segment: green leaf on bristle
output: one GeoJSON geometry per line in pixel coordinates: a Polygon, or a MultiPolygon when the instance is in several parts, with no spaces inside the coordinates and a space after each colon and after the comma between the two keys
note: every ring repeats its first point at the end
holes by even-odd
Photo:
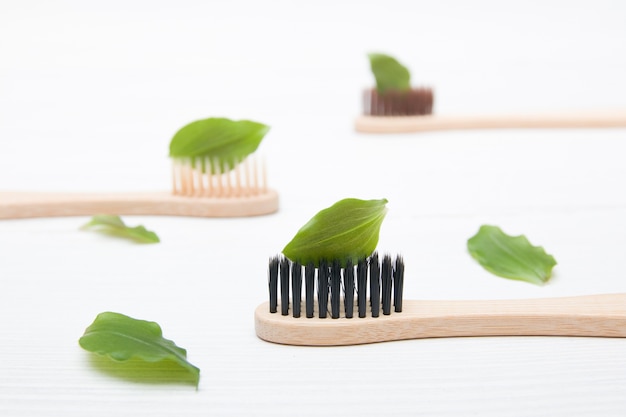
{"type": "Polygon", "coordinates": [[[285,247],[282,252],[288,259],[305,264],[312,262],[318,267],[320,260],[338,260],[344,265],[349,258],[355,264],[361,259],[370,256],[378,244],[380,227],[386,214],[386,199],[374,200],[364,200],[350,198],[341,200],[330,207],[320,211],[301,228],[294,237],[285,247]]]}
{"type": "Polygon", "coordinates": [[[161,327],[155,322],[135,319],[119,313],[111,312],[104,312],[99,314],[91,325],[85,330],[84,334],[79,340],[80,346],[86,350],[109,358],[116,362],[120,362],[133,365],[126,368],[120,367],[113,363],[107,364],[106,369],[111,371],[116,370],[118,375],[123,377],[149,381],[158,380],[165,382],[169,381],[192,382],[198,386],[200,370],[187,361],[187,355],[186,350],[177,346],[173,341],[163,338],[161,327]]]}
{"type": "Polygon", "coordinates": [[[156,233],[147,229],[141,225],[133,227],[129,227],[123,222],[119,216],[115,215],[96,215],[87,223],[80,228],[86,230],[91,229],[110,235],[130,239],[140,243],[158,243],[160,240],[156,233]]]}
{"type": "Polygon", "coordinates": [[[477,234],[468,240],[467,245],[469,253],[488,271],[498,276],[510,279],[524,281],[538,285],[541,285],[548,281],[551,276],[552,269],[557,263],[553,256],[546,253],[542,247],[532,245],[524,235],[514,236],[507,235],[498,226],[482,225],[477,234]]]}
{"type": "Polygon", "coordinates": [[[387,91],[406,91],[410,90],[410,74],[409,70],[394,58],[385,54],[375,53],[368,54],[370,62],[371,70],[376,80],[377,89],[379,93],[383,93],[387,91]]]}
{"type": "Polygon", "coordinates": [[[169,157],[176,159],[190,159],[193,165],[197,159],[208,159],[212,167],[211,173],[226,172],[232,169],[240,162],[256,150],[264,137],[271,128],[267,125],[247,120],[236,121],[225,118],[208,118],[189,123],[180,129],[171,140],[169,148],[169,157]],[[219,171],[213,164],[217,162],[220,167],[219,171]]]}

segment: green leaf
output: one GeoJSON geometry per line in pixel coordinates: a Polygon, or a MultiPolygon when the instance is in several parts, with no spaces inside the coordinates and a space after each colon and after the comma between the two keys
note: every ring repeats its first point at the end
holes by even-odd
{"type": "Polygon", "coordinates": [[[374,200],[363,200],[348,198],[340,201],[318,213],[302,227],[282,251],[285,256],[293,261],[298,261],[304,264],[312,262],[318,267],[320,260],[338,260],[344,265],[347,260],[351,259],[353,263],[372,254],[378,242],[380,226],[386,214],[386,199],[374,200]]]}
{"type": "Polygon", "coordinates": [[[104,312],[99,314],[91,325],[86,329],[84,334],[79,340],[80,346],[85,350],[108,357],[116,361],[132,363],[141,360],[146,366],[162,370],[170,368],[175,365],[174,370],[185,370],[185,376],[190,376],[197,387],[200,370],[188,362],[186,350],[177,346],[173,341],[163,338],[160,326],[154,322],[135,319],[119,313],[109,312],[104,312]]]}
{"type": "Polygon", "coordinates": [[[552,269],[557,263],[553,256],[546,253],[542,247],[532,245],[524,235],[516,236],[508,236],[498,226],[482,225],[477,234],[468,240],[467,246],[471,256],[479,262],[485,269],[498,276],[511,279],[524,281],[539,285],[543,284],[549,280],[552,269]]]}
{"type": "Polygon", "coordinates": [[[371,70],[376,80],[377,89],[380,94],[390,90],[397,91],[406,91],[410,90],[410,73],[408,69],[397,61],[395,58],[384,54],[376,53],[370,53],[368,55],[370,62],[371,70]]]}
{"type": "Polygon", "coordinates": [[[144,226],[140,225],[135,227],[126,226],[119,216],[115,215],[96,215],[87,223],[80,228],[83,229],[91,229],[114,236],[131,239],[139,243],[159,243],[159,238],[155,232],[147,230],[144,226]]]}
{"type": "MultiPolygon", "coordinates": [[[[192,164],[195,164],[195,158],[207,159],[213,164],[217,162],[220,168],[220,172],[226,172],[233,168],[250,154],[255,152],[264,137],[271,128],[263,124],[246,120],[235,121],[224,118],[208,118],[190,123],[183,127],[175,134],[170,143],[169,155],[173,158],[191,158],[192,164]]],[[[216,173],[216,167],[212,166],[212,172],[216,173]]]]}

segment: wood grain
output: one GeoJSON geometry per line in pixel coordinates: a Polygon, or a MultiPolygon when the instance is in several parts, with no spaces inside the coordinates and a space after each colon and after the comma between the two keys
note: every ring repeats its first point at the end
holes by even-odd
{"type": "Polygon", "coordinates": [[[84,216],[100,214],[185,216],[200,217],[240,217],[270,214],[278,211],[278,193],[269,189],[266,193],[244,197],[194,197],[178,196],[168,192],[122,193],[39,193],[17,192],[0,192],[0,219],[13,219],[43,217],[84,216]]]}
{"type": "Polygon", "coordinates": [[[424,301],[404,301],[403,311],[386,316],[347,319],[343,316],[337,319],[301,318],[269,313],[268,303],[261,304],[255,311],[255,326],[257,335],[266,341],[291,345],[325,346],[350,345],[409,339],[444,337],[481,336],[580,336],[603,337],[626,337],[626,294],[607,294],[601,295],[554,298],[506,300],[424,301]]]}
{"type": "Polygon", "coordinates": [[[541,114],[531,115],[492,115],[458,116],[431,115],[417,116],[361,116],[356,119],[355,124],[356,131],[364,133],[402,133],[445,130],[450,130],[524,128],[595,128],[626,127],[626,111],[616,111],[598,112],[541,114]]]}

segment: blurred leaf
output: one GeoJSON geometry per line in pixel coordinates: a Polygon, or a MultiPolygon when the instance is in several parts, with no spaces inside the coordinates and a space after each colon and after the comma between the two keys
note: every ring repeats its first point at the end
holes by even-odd
{"type": "MultiPolygon", "coordinates": [[[[115,312],[103,312],[98,315],[93,323],[86,329],[84,334],[79,340],[80,346],[88,351],[111,358],[112,360],[125,363],[123,367],[105,366],[123,376],[135,377],[139,380],[151,377],[166,382],[175,379],[182,381],[187,381],[191,378],[197,387],[199,380],[199,369],[188,362],[186,358],[186,350],[175,345],[172,341],[163,338],[160,326],[154,322],[139,320],[115,312]],[[172,378],[167,377],[168,372],[172,378]]],[[[103,365],[100,360],[99,366],[103,365]]]]}
{"type": "Polygon", "coordinates": [[[180,158],[191,159],[192,165],[196,165],[196,159],[202,159],[202,169],[205,170],[204,161],[208,159],[212,168],[212,173],[217,173],[215,162],[220,166],[219,172],[226,172],[233,168],[250,154],[255,152],[264,137],[271,128],[263,124],[246,120],[235,121],[224,118],[208,118],[192,122],[183,127],[175,134],[170,143],[169,156],[175,159],[180,158]]]}
{"type": "Polygon", "coordinates": [[[548,281],[551,276],[552,269],[557,263],[553,256],[546,253],[542,247],[532,246],[524,235],[516,236],[508,236],[498,226],[482,225],[477,234],[468,240],[467,246],[471,256],[479,262],[485,269],[498,276],[511,279],[524,281],[539,285],[548,281]]]}
{"type": "Polygon", "coordinates": [[[411,88],[410,83],[410,73],[408,69],[397,61],[395,58],[384,54],[376,53],[370,53],[368,55],[370,62],[371,70],[376,80],[377,90],[381,93],[391,90],[396,91],[407,91],[411,88]]]}
{"type": "Polygon", "coordinates": [[[154,232],[147,230],[144,226],[140,225],[135,227],[126,226],[119,216],[115,215],[96,215],[86,224],[81,227],[81,229],[92,229],[110,235],[134,240],[139,243],[158,243],[160,240],[158,236],[154,232]]]}

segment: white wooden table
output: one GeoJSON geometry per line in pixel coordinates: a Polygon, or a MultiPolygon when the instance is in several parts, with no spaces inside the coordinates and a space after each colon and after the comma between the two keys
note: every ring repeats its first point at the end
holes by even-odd
{"type": "Polygon", "coordinates": [[[352,121],[359,112],[360,89],[372,83],[365,54],[374,49],[394,54],[412,68],[415,81],[435,86],[438,113],[473,113],[626,107],[624,6],[609,2],[540,2],[508,7],[487,0],[475,2],[316,2],[300,4],[244,1],[183,3],[111,2],[97,7],[75,1],[54,5],[38,1],[0,3],[0,190],[51,191],[149,191],[169,188],[168,142],[177,129],[191,120],[211,116],[255,119],[273,126],[260,150],[266,156],[270,184],[281,193],[281,210],[273,216],[241,219],[201,219],[141,216],[124,218],[129,224],[142,224],[160,234],[161,244],[142,246],[79,230],[88,217],[0,221],[0,416],[345,415],[504,416],[623,416],[626,412],[626,339],[528,337],[432,339],[335,348],[290,347],[265,343],[254,335],[253,311],[266,297],[266,260],[279,251],[314,213],[344,197],[389,199],[389,211],[382,227],[379,251],[403,254],[407,265],[405,294],[408,299],[499,299],[625,292],[626,214],[626,130],[504,130],[396,135],[364,135],[353,132],[352,121]],[[85,329],[101,311],[115,311],[160,323],[165,336],[188,350],[189,360],[202,370],[199,387],[127,380],[107,371],[76,343],[85,329]],[[482,224],[497,224],[510,234],[524,234],[558,259],[553,279],[543,287],[502,279],[487,273],[470,258],[464,245],[482,224]]]}

